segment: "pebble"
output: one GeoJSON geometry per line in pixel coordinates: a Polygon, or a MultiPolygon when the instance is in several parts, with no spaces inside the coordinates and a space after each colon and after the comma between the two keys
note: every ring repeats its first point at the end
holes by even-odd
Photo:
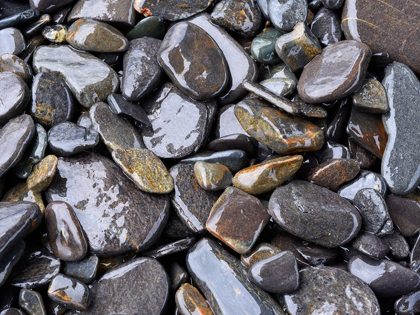
{"type": "Polygon", "coordinates": [[[328,161],[332,159],[350,159],[350,153],[348,148],[343,145],[336,143],[328,141],[321,150],[317,156],[319,163],[323,163],[328,161]]]}
{"type": "Polygon", "coordinates": [[[167,223],[163,232],[164,235],[170,239],[180,239],[182,238],[191,236],[195,234],[188,226],[188,225],[181,220],[178,215],[176,211],[172,211],[172,212],[169,217],[167,223]]]}
{"type": "Polygon", "coordinates": [[[41,294],[35,291],[26,289],[22,289],[19,294],[19,306],[23,309],[30,315],[45,315],[47,314],[41,294]]]}
{"type": "Polygon", "coordinates": [[[337,247],[348,242],[356,236],[361,227],[362,219],[358,211],[347,201],[335,193],[325,188],[303,181],[295,180],[285,186],[277,188],[270,198],[268,211],[278,225],[290,233],[305,240],[330,248],[337,247]]]}
{"type": "Polygon", "coordinates": [[[68,30],[67,26],[58,24],[58,25],[47,26],[43,29],[42,34],[43,37],[53,43],[59,44],[63,44],[66,43],[66,38],[68,31],[68,30]]]}
{"type": "Polygon", "coordinates": [[[373,234],[368,233],[364,232],[364,233],[358,235],[358,236],[352,243],[353,248],[366,255],[376,259],[383,259],[389,250],[389,246],[380,238],[373,234]]]}
{"type": "Polygon", "coordinates": [[[10,72],[15,74],[21,77],[25,82],[30,83],[32,80],[32,71],[29,65],[25,61],[18,57],[14,55],[7,53],[5,53],[0,56],[0,72],[10,72]]]}
{"type": "Polygon", "coordinates": [[[35,20],[40,16],[40,12],[36,10],[30,9],[28,9],[24,11],[20,10],[13,12],[12,14],[5,17],[1,18],[0,23],[0,29],[2,29],[20,25],[35,20]]]}
{"type": "Polygon", "coordinates": [[[394,306],[395,312],[399,315],[413,315],[420,312],[420,291],[415,291],[403,296],[396,301],[395,302],[394,306]]]}
{"type": "Polygon", "coordinates": [[[44,214],[45,208],[42,195],[40,192],[35,192],[31,190],[28,189],[28,186],[26,182],[22,182],[13,187],[8,191],[7,191],[3,197],[2,201],[5,202],[12,202],[27,201],[32,202],[38,205],[40,210],[42,214],[44,214]]]}
{"type": "Polygon", "coordinates": [[[213,315],[213,313],[206,301],[202,295],[198,290],[198,289],[191,285],[187,283],[181,286],[178,290],[175,295],[175,301],[181,315],[190,315],[194,314],[207,315],[213,315]]]}
{"type": "Polygon", "coordinates": [[[208,163],[199,161],[194,164],[194,173],[198,183],[204,189],[210,191],[215,191],[224,189],[232,184],[233,175],[227,167],[222,164],[218,163],[208,163]]]}
{"type": "Polygon", "coordinates": [[[312,22],[311,23],[311,30],[313,34],[317,37],[320,43],[325,46],[336,43],[340,41],[342,36],[342,31],[339,18],[337,14],[333,11],[323,7],[316,13],[312,22]]]}
{"type": "Polygon", "coordinates": [[[54,302],[66,309],[87,310],[89,303],[89,290],[87,286],[83,283],[78,280],[71,278],[61,274],[57,274],[52,280],[49,285],[48,290],[48,297],[54,302]]]}
{"type": "Polygon", "coordinates": [[[281,252],[281,250],[272,244],[263,242],[254,247],[248,254],[242,255],[241,256],[241,262],[245,267],[250,268],[259,261],[264,260],[273,256],[281,252]]]}
{"type": "Polygon", "coordinates": [[[25,313],[19,309],[13,308],[8,308],[6,309],[2,309],[4,310],[0,311],[0,315],[25,315],[25,313]]]}
{"type": "Polygon", "coordinates": [[[268,64],[276,64],[281,60],[276,53],[275,48],[275,44],[277,40],[284,33],[279,31],[274,28],[264,28],[262,32],[255,37],[252,41],[251,48],[251,54],[253,58],[257,61],[261,63],[268,64]]]}
{"type": "Polygon", "coordinates": [[[217,152],[203,151],[199,152],[195,155],[180,161],[181,164],[195,164],[196,162],[217,163],[225,165],[233,174],[244,168],[247,164],[248,160],[247,156],[245,152],[241,150],[226,150],[224,151],[217,152]]]}
{"type": "Polygon", "coordinates": [[[293,176],[298,170],[302,164],[303,158],[301,155],[296,155],[292,156],[286,156],[268,160],[258,164],[243,169],[235,174],[233,181],[234,186],[250,194],[254,194],[254,195],[266,193],[278,187],[293,176]]]}
{"type": "Polygon", "coordinates": [[[256,149],[255,140],[243,134],[233,134],[214,139],[207,144],[206,149],[210,151],[216,151],[216,152],[232,150],[241,150],[246,152],[247,157],[254,157],[256,149]]]}
{"type": "Polygon", "coordinates": [[[304,314],[333,314],[339,312],[350,314],[356,314],[377,315],[381,314],[378,301],[371,289],[362,281],[343,270],[331,267],[317,267],[304,269],[299,271],[300,284],[299,289],[295,292],[284,295],[284,302],[286,309],[291,315],[304,314]]]}
{"type": "Polygon", "coordinates": [[[337,193],[341,196],[353,202],[356,194],[361,190],[367,188],[375,189],[384,197],[387,191],[387,186],[384,180],[381,175],[376,173],[364,170],[361,170],[356,178],[340,187],[337,193]]]}
{"type": "Polygon", "coordinates": [[[17,115],[22,113],[29,101],[30,97],[30,93],[28,87],[21,77],[16,74],[7,72],[1,73],[0,71],[0,102],[2,105],[0,111],[0,124],[5,124],[11,119],[17,115]]]}
{"type": "Polygon", "coordinates": [[[29,2],[32,8],[41,12],[44,13],[54,12],[56,10],[72,2],[74,0],[30,0],[29,2]]]}
{"type": "Polygon", "coordinates": [[[348,140],[348,145],[351,156],[353,158],[357,160],[359,164],[361,169],[365,169],[367,170],[372,168],[375,163],[377,159],[377,157],[365,149],[358,145],[355,141],[350,138],[348,140]]]}
{"type": "Polygon", "coordinates": [[[392,234],[386,235],[383,238],[383,239],[390,249],[390,253],[392,254],[393,258],[397,260],[401,260],[409,256],[410,254],[410,249],[408,244],[406,240],[398,231],[399,230],[394,230],[392,234]]]}
{"type": "Polygon", "coordinates": [[[420,230],[420,203],[413,200],[408,199],[393,195],[388,195],[386,198],[386,204],[387,204],[390,216],[394,224],[403,235],[407,237],[413,236],[417,234],[420,230]]]}
{"type": "Polygon", "coordinates": [[[286,32],[292,31],[296,24],[300,22],[305,22],[307,18],[308,14],[307,0],[268,0],[268,13],[270,20],[274,26],[276,28],[281,31],[286,32]]]}
{"type": "Polygon", "coordinates": [[[215,137],[220,138],[234,134],[241,134],[249,137],[248,133],[244,129],[236,117],[234,113],[235,104],[231,104],[223,106],[219,110],[217,116],[215,127],[215,137]]]}
{"type": "Polygon", "coordinates": [[[293,245],[296,250],[310,265],[315,266],[329,264],[337,257],[337,248],[328,248],[315,244],[311,243],[295,238],[293,242],[293,245]]]}
{"type": "Polygon", "coordinates": [[[411,251],[410,256],[410,269],[418,273],[420,270],[420,244],[418,236],[417,239],[411,251]]]}
{"type": "Polygon", "coordinates": [[[151,126],[150,122],[147,116],[142,107],[128,101],[121,95],[113,93],[108,96],[107,101],[110,108],[112,112],[118,115],[121,115],[126,118],[134,118],[136,122],[137,122],[141,125],[146,126],[151,126]]]}
{"type": "Polygon", "coordinates": [[[183,251],[187,250],[191,247],[196,243],[196,241],[195,237],[187,237],[189,238],[182,239],[156,248],[143,253],[144,256],[150,257],[156,259],[157,259],[183,251]]]}
{"type": "Polygon", "coordinates": [[[130,41],[140,38],[146,37],[159,39],[163,39],[165,32],[165,26],[164,19],[158,16],[151,16],[142,19],[137,23],[131,31],[126,34],[126,38],[130,41]]]}
{"type": "Polygon", "coordinates": [[[332,115],[333,117],[331,121],[326,129],[326,139],[330,141],[341,141],[346,135],[346,129],[352,108],[352,104],[349,100],[349,98],[345,98],[334,103],[338,104],[338,108],[332,111],[332,115]]]}
{"type": "Polygon", "coordinates": [[[363,82],[367,68],[371,58],[372,53],[369,47],[362,43],[352,40],[345,40],[328,46],[322,50],[321,54],[313,58],[307,65],[303,71],[298,84],[298,90],[300,98],[304,101],[310,103],[318,103],[329,102],[343,98],[350,95],[359,89],[363,82]]]}
{"type": "Polygon", "coordinates": [[[385,113],[389,111],[389,107],[388,103],[387,94],[383,86],[376,78],[370,78],[365,80],[361,88],[353,94],[353,103],[356,108],[360,111],[377,114],[385,113]]]}
{"type": "Polygon", "coordinates": [[[172,178],[162,161],[151,151],[146,149],[129,148],[125,149],[116,148],[116,149],[112,151],[112,157],[114,161],[122,170],[127,177],[131,179],[134,184],[141,190],[145,192],[159,194],[166,194],[171,192],[174,187],[172,178]]]}
{"type": "Polygon", "coordinates": [[[0,31],[0,55],[7,53],[17,55],[24,51],[26,47],[26,43],[23,35],[20,30],[15,28],[11,27],[9,28],[5,28],[0,31]]]}
{"type": "Polygon", "coordinates": [[[122,95],[129,101],[137,101],[158,87],[162,80],[164,72],[158,62],[158,52],[162,44],[162,40],[146,37],[135,39],[130,42],[128,51],[125,53],[123,63],[123,74],[121,86],[122,95]]]}
{"type": "Polygon", "coordinates": [[[4,285],[6,282],[11,272],[13,267],[15,266],[22,256],[23,253],[26,246],[25,241],[21,241],[16,244],[2,256],[2,258],[0,262],[0,287],[4,285]]]}
{"type": "Polygon", "coordinates": [[[292,96],[296,89],[297,83],[296,81],[290,78],[269,78],[258,83],[263,86],[269,90],[269,91],[277,96],[282,96],[287,97],[292,96]]]}
{"type": "Polygon", "coordinates": [[[37,164],[35,166],[31,174],[27,179],[28,189],[36,192],[40,192],[46,190],[51,183],[56,173],[58,161],[57,157],[53,155],[48,155],[37,164]]]}
{"type": "Polygon", "coordinates": [[[182,267],[175,261],[172,261],[168,263],[170,264],[165,265],[165,269],[167,272],[172,284],[172,288],[173,292],[176,292],[180,286],[181,286],[186,283],[189,278],[189,276],[186,270],[182,267]]]}
{"type": "Polygon", "coordinates": [[[68,276],[75,279],[79,280],[86,284],[92,283],[95,279],[97,274],[99,261],[98,257],[94,255],[91,255],[81,260],[73,262],[64,262],[63,273],[68,276]]]}

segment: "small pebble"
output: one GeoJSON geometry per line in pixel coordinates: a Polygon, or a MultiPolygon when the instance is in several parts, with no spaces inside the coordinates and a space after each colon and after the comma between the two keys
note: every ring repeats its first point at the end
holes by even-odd
{"type": "Polygon", "coordinates": [[[48,155],[37,164],[35,166],[31,174],[27,179],[28,189],[36,192],[40,192],[46,190],[51,183],[56,173],[58,161],[57,157],[53,155],[48,155]]]}
{"type": "Polygon", "coordinates": [[[49,285],[48,290],[48,297],[54,302],[62,306],[67,309],[87,310],[89,303],[89,290],[87,286],[81,282],[61,274],[59,274],[54,277],[49,285]]]}
{"type": "Polygon", "coordinates": [[[199,184],[203,189],[211,191],[223,190],[224,189],[232,184],[233,175],[227,167],[221,164],[217,163],[196,162],[194,165],[194,173],[197,180],[199,184]]]}

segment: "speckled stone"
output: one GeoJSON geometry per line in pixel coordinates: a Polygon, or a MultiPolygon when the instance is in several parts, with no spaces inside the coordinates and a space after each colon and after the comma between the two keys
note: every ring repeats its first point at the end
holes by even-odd
{"type": "Polygon", "coordinates": [[[175,301],[181,315],[188,315],[197,313],[201,315],[213,315],[213,313],[206,301],[197,288],[187,283],[181,286],[176,293],[175,297],[175,301]]]}
{"type": "Polygon", "coordinates": [[[389,213],[394,224],[402,234],[407,237],[413,236],[417,234],[420,230],[420,203],[413,200],[408,199],[393,195],[388,195],[386,199],[386,204],[387,204],[389,213]]]}
{"type": "Polygon", "coordinates": [[[32,71],[30,67],[27,63],[27,62],[16,56],[8,53],[5,53],[0,55],[0,72],[10,72],[15,74],[21,77],[25,82],[30,83],[32,80],[32,71]]]}
{"type": "Polygon", "coordinates": [[[27,312],[28,314],[33,315],[47,315],[47,314],[41,294],[35,291],[26,289],[22,289],[19,294],[19,306],[27,312]]]}
{"type": "Polygon", "coordinates": [[[112,158],[123,171],[125,175],[133,181],[140,190],[150,193],[163,194],[170,193],[174,187],[172,178],[162,161],[152,152],[146,149],[136,149],[132,148],[122,149],[118,148],[112,151],[112,158]]]}
{"type": "Polygon", "coordinates": [[[20,241],[17,243],[9,250],[3,255],[0,261],[0,286],[3,286],[6,282],[12,270],[12,269],[20,259],[25,249],[26,245],[24,241],[20,241]]]}
{"type": "Polygon", "coordinates": [[[241,261],[244,266],[248,268],[249,268],[256,263],[262,260],[273,256],[279,253],[281,250],[272,244],[263,242],[259,244],[251,250],[248,254],[242,255],[241,256],[241,261]]]}
{"type": "Polygon", "coordinates": [[[135,39],[146,37],[159,39],[163,39],[165,32],[165,26],[164,19],[158,16],[151,16],[143,19],[138,22],[131,31],[126,34],[126,38],[131,41],[135,39]]]}
{"type": "Polygon", "coordinates": [[[214,314],[217,315],[226,314],[247,313],[251,315],[263,314],[272,315],[277,314],[282,315],[284,314],[280,306],[264,291],[247,280],[247,270],[237,259],[211,240],[204,238],[193,247],[189,252],[187,256],[187,265],[189,272],[193,278],[194,282],[206,298],[214,314]],[[226,287],[226,283],[231,284],[226,287]]]}
{"type": "Polygon", "coordinates": [[[361,170],[356,178],[349,182],[342,185],[337,192],[340,196],[352,201],[354,200],[356,194],[361,190],[367,188],[375,189],[384,197],[387,191],[387,186],[385,181],[381,175],[376,173],[364,170],[361,170]]]}
{"type": "Polygon", "coordinates": [[[337,194],[325,188],[303,181],[295,180],[285,186],[277,188],[271,196],[269,203],[268,211],[275,221],[284,229],[290,233],[305,240],[330,248],[336,247],[346,243],[356,236],[361,227],[362,219],[359,213],[349,202],[342,198],[337,194]]]}
{"type": "Polygon", "coordinates": [[[60,25],[57,25],[47,26],[43,29],[42,34],[42,36],[49,41],[53,43],[60,44],[65,43],[68,30],[67,26],[58,24],[60,25]]]}
{"type": "Polygon", "coordinates": [[[45,208],[42,195],[40,192],[36,192],[29,190],[26,182],[18,184],[10,189],[10,190],[6,192],[2,199],[2,202],[14,202],[25,201],[32,202],[37,204],[42,214],[44,214],[45,208]]]}
{"type": "Polygon", "coordinates": [[[247,166],[248,160],[247,156],[244,151],[240,150],[225,150],[219,152],[201,151],[194,155],[188,158],[181,160],[180,164],[194,164],[198,162],[214,163],[218,163],[222,164],[228,168],[232,173],[235,173],[247,166]]]}
{"type": "Polygon", "coordinates": [[[372,291],[363,281],[340,269],[331,267],[317,267],[304,269],[300,271],[300,285],[298,290],[284,296],[285,307],[291,315],[316,314],[332,314],[339,312],[350,314],[381,315],[378,300],[372,291]]]}
{"type": "Polygon", "coordinates": [[[305,22],[307,18],[308,14],[307,0],[268,0],[268,12],[270,20],[275,27],[281,31],[288,32],[292,31],[296,24],[300,22],[305,22]]]}
{"type": "Polygon", "coordinates": [[[323,7],[316,14],[311,24],[311,29],[312,33],[316,36],[321,44],[325,46],[338,42],[342,38],[342,33],[339,16],[333,11],[323,7]]]}
{"type": "Polygon", "coordinates": [[[0,102],[2,105],[0,111],[0,124],[5,124],[12,118],[22,113],[28,103],[30,97],[30,93],[28,87],[22,78],[16,74],[12,73],[0,73],[0,102]]]}
{"type": "Polygon", "coordinates": [[[61,274],[59,274],[54,277],[49,285],[48,290],[48,297],[54,302],[63,307],[67,309],[85,310],[88,308],[90,300],[89,297],[89,290],[87,286],[83,283],[78,280],[71,278],[61,274]]]}
{"type": "Polygon", "coordinates": [[[0,55],[7,53],[11,54],[16,55],[20,54],[26,47],[26,43],[24,37],[21,32],[21,31],[15,28],[11,27],[9,28],[5,28],[0,31],[0,55]]]}
{"type": "Polygon", "coordinates": [[[63,270],[64,274],[68,276],[79,280],[86,284],[93,282],[96,277],[99,262],[99,258],[95,255],[91,255],[81,260],[74,262],[64,262],[64,266],[63,270]]]}
{"type": "Polygon", "coordinates": [[[251,54],[254,59],[259,62],[266,64],[274,64],[279,63],[280,59],[275,51],[275,41],[284,33],[279,31],[274,28],[266,28],[252,40],[251,50],[251,54]]]}
{"type": "Polygon", "coordinates": [[[389,111],[389,107],[386,92],[383,86],[376,78],[370,78],[365,80],[361,88],[353,94],[353,103],[356,108],[360,111],[371,113],[385,113],[389,111]]]}
{"type": "Polygon", "coordinates": [[[364,232],[359,235],[352,243],[352,247],[362,253],[373,258],[377,259],[381,259],[385,257],[389,250],[389,246],[380,238],[373,234],[368,233],[364,232]]]}
{"type": "Polygon", "coordinates": [[[56,156],[52,155],[48,155],[37,164],[35,166],[32,173],[27,179],[28,189],[35,192],[39,192],[43,191],[48,188],[52,181],[55,175],[57,168],[58,160],[56,156]]]}
{"type": "Polygon", "coordinates": [[[199,161],[194,164],[194,173],[198,183],[204,189],[210,191],[215,191],[224,189],[232,184],[233,175],[227,167],[222,164],[218,163],[210,163],[199,161]]]}

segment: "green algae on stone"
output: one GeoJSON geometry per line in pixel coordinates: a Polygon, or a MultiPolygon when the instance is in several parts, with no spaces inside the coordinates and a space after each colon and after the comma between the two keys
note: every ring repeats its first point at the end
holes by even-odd
{"type": "Polygon", "coordinates": [[[55,175],[57,168],[58,162],[58,158],[54,155],[48,155],[37,164],[35,166],[31,174],[27,179],[28,189],[35,192],[39,192],[43,191],[48,188],[52,181],[55,175]]]}
{"type": "Polygon", "coordinates": [[[195,163],[194,168],[194,173],[197,180],[199,184],[203,189],[211,191],[221,190],[224,189],[232,184],[232,174],[228,168],[222,164],[218,163],[209,163],[200,161],[195,163]]]}

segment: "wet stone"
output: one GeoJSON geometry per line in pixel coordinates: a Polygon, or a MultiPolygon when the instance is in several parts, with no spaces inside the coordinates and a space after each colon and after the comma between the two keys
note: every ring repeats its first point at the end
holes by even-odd
{"type": "Polygon", "coordinates": [[[417,239],[411,251],[410,258],[410,265],[409,265],[412,270],[418,273],[419,273],[420,269],[420,244],[419,237],[417,237],[417,239]]]}
{"type": "Polygon", "coordinates": [[[345,98],[336,102],[340,104],[339,105],[338,109],[333,113],[334,117],[333,118],[326,129],[326,139],[330,141],[341,141],[346,135],[346,128],[351,112],[352,106],[352,102],[349,101],[349,98],[345,98]]]}
{"type": "Polygon", "coordinates": [[[43,13],[47,13],[52,12],[72,2],[74,0],[29,0],[30,4],[32,8],[39,11],[43,13]]]}
{"type": "Polygon", "coordinates": [[[229,135],[215,139],[211,141],[207,144],[206,149],[210,151],[215,151],[217,152],[231,150],[241,150],[246,152],[247,157],[254,157],[256,149],[255,140],[245,135],[241,134],[233,134],[229,135]]]}
{"type": "Polygon", "coordinates": [[[388,195],[386,198],[386,203],[388,207],[389,213],[394,224],[402,234],[407,237],[416,235],[420,230],[420,203],[413,200],[408,199],[393,195],[388,195]]]}
{"type": "Polygon", "coordinates": [[[79,117],[77,121],[77,125],[84,127],[87,129],[94,129],[93,126],[92,122],[90,118],[89,112],[83,112],[79,117]]]}
{"type": "Polygon", "coordinates": [[[32,202],[38,205],[40,210],[42,214],[44,214],[45,208],[44,202],[43,201],[42,194],[39,192],[35,192],[31,190],[28,189],[28,186],[26,182],[22,182],[24,183],[20,183],[13,187],[8,191],[6,193],[3,197],[2,201],[5,202],[12,202],[27,201],[32,202]]]}
{"type": "Polygon", "coordinates": [[[19,306],[27,312],[28,314],[33,315],[47,315],[47,314],[41,294],[35,291],[26,289],[22,289],[19,294],[19,306]]]}
{"type": "Polygon", "coordinates": [[[215,6],[211,14],[211,19],[214,23],[230,30],[231,31],[246,37],[253,37],[261,29],[262,23],[262,14],[257,4],[252,0],[237,1],[233,0],[222,0],[215,6]]]}
{"type": "Polygon", "coordinates": [[[131,41],[135,39],[146,37],[159,39],[163,39],[165,32],[165,26],[164,19],[158,16],[151,16],[143,19],[138,22],[131,31],[126,34],[126,38],[131,41]]]}
{"type": "Polygon", "coordinates": [[[279,31],[274,28],[266,28],[252,40],[251,51],[252,57],[257,61],[266,64],[273,64],[277,63],[281,60],[276,53],[275,46],[276,40],[284,33],[279,31]]]}
{"type": "Polygon", "coordinates": [[[54,46],[40,46],[35,52],[33,58],[33,68],[36,73],[45,72],[52,73],[58,76],[65,81],[72,92],[79,102],[85,107],[89,108],[95,103],[101,101],[105,101],[108,95],[117,91],[119,84],[118,76],[113,69],[99,59],[88,53],[74,50],[67,45],[58,45],[54,46]],[[90,71],[85,71],[85,69],[90,69],[90,71]]]}
{"type": "Polygon", "coordinates": [[[394,230],[393,234],[385,235],[383,239],[390,249],[390,252],[395,260],[401,260],[409,256],[410,254],[410,249],[408,244],[406,240],[398,231],[399,230],[394,230]]]}
{"type": "Polygon", "coordinates": [[[52,22],[52,17],[48,14],[42,14],[36,21],[29,25],[24,27],[22,31],[23,34],[25,38],[29,38],[37,34],[42,30],[44,26],[52,22]]]}
{"type": "Polygon", "coordinates": [[[196,313],[202,315],[213,315],[213,313],[206,301],[199,291],[193,286],[187,283],[180,287],[176,293],[175,297],[175,301],[181,315],[191,315],[196,313]]]}
{"type": "Polygon", "coordinates": [[[359,164],[361,169],[371,169],[376,161],[377,157],[365,149],[358,145],[355,141],[350,138],[348,140],[348,145],[350,153],[352,158],[357,160],[359,164]]]}
{"type": "Polygon", "coordinates": [[[296,24],[300,22],[305,22],[308,15],[307,0],[268,0],[268,12],[270,20],[277,29],[281,31],[288,32],[292,31],[296,24]]]}
{"type": "Polygon", "coordinates": [[[194,166],[187,164],[179,164],[174,166],[170,169],[170,173],[174,180],[174,190],[171,195],[172,204],[182,222],[188,226],[193,231],[197,233],[204,232],[206,221],[214,204],[218,199],[220,193],[207,191],[201,188],[194,174],[194,166]]]}
{"type": "Polygon", "coordinates": [[[332,10],[336,10],[340,9],[343,5],[344,4],[344,0],[321,0],[322,4],[327,8],[332,10]]]}
{"type": "Polygon", "coordinates": [[[389,107],[386,92],[383,86],[378,80],[374,78],[370,78],[365,80],[361,88],[353,94],[353,103],[356,108],[360,111],[371,113],[385,113],[389,111],[389,107]]]}
{"type": "Polygon", "coordinates": [[[261,243],[255,247],[254,248],[254,249],[247,254],[243,255],[241,255],[241,261],[244,266],[248,268],[249,268],[259,261],[264,260],[273,256],[279,253],[281,250],[275,246],[269,243],[261,243]]]}
{"type": "Polygon", "coordinates": [[[413,271],[400,265],[399,263],[387,260],[379,260],[364,256],[356,256],[349,261],[348,268],[350,273],[367,283],[377,296],[382,297],[391,297],[398,296],[409,293],[419,288],[420,284],[420,276],[413,271]]]}
{"type": "Polygon", "coordinates": [[[399,315],[412,315],[416,314],[420,312],[420,291],[415,291],[403,296],[395,302],[394,307],[395,312],[399,315]]]}
{"type": "Polygon", "coordinates": [[[329,267],[319,267],[304,269],[299,272],[300,285],[298,290],[284,296],[285,307],[291,315],[304,314],[333,314],[336,312],[341,312],[349,314],[356,314],[377,315],[381,314],[378,301],[371,289],[362,281],[347,272],[337,268],[329,267]]]}
{"type": "Polygon", "coordinates": [[[181,220],[178,215],[175,209],[174,208],[175,211],[172,211],[168,219],[168,221],[163,232],[163,234],[167,237],[171,239],[180,239],[191,236],[195,234],[184,221],[181,220]]]}
{"type": "Polygon", "coordinates": [[[298,170],[302,164],[303,158],[300,154],[293,156],[286,156],[268,160],[258,164],[243,169],[236,173],[233,182],[234,186],[250,194],[260,194],[268,192],[278,187],[287,180],[291,178],[298,170]]]}
{"type": "Polygon", "coordinates": [[[247,155],[244,151],[240,150],[227,150],[218,152],[205,151],[201,151],[194,155],[188,158],[184,159],[179,162],[181,164],[195,164],[196,162],[217,163],[223,164],[225,166],[233,173],[235,173],[242,169],[247,165],[248,161],[247,155]]]}
{"type": "Polygon", "coordinates": [[[96,277],[99,262],[99,258],[95,255],[91,255],[81,260],[73,262],[64,262],[64,266],[63,270],[64,274],[70,277],[81,281],[86,284],[90,284],[96,277]]]}
{"type": "Polygon", "coordinates": [[[335,12],[324,7],[319,10],[316,14],[311,24],[311,29],[312,33],[316,36],[321,44],[325,46],[336,43],[342,38],[342,33],[339,16],[335,12]]]}
{"type": "Polygon", "coordinates": [[[25,315],[25,314],[22,310],[14,308],[8,308],[6,309],[2,309],[4,310],[0,311],[0,315],[25,315]]]}
{"type": "MultiPolygon", "coordinates": [[[[295,72],[303,68],[317,55],[321,53],[321,47],[318,40],[305,23],[301,22],[294,27],[292,32],[280,36],[276,43],[276,51],[278,55],[287,66],[294,72],[295,72]]],[[[272,1],[280,1],[278,0],[269,0],[272,1]]],[[[297,0],[289,0],[289,2],[297,0]]]]}
{"type": "Polygon", "coordinates": [[[35,166],[31,174],[27,179],[28,189],[35,192],[39,192],[43,191],[48,188],[52,181],[55,175],[57,168],[58,160],[56,156],[52,155],[49,155],[46,157],[37,164],[35,166]]]}
{"type": "Polygon", "coordinates": [[[17,55],[24,51],[26,47],[26,43],[21,31],[15,28],[5,28],[0,31],[0,55],[7,53],[17,55]]]}
{"type": "Polygon", "coordinates": [[[204,295],[215,315],[216,314],[226,314],[247,313],[251,315],[264,314],[284,314],[279,305],[264,291],[247,280],[247,270],[237,259],[211,240],[204,238],[193,247],[189,252],[187,256],[187,265],[189,272],[193,278],[194,282],[204,295]],[[230,286],[225,285],[230,282],[230,286]]]}
{"type": "Polygon", "coordinates": [[[334,191],[338,189],[340,185],[351,180],[356,177],[360,170],[359,164],[356,160],[352,159],[344,158],[340,158],[336,159],[331,159],[326,161],[319,165],[309,173],[308,180],[313,183],[330,189],[334,191]]]}
{"type": "Polygon", "coordinates": [[[198,183],[204,189],[209,191],[213,191],[222,190],[229,186],[233,185],[232,184],[233,175],[227,167],[222,164],[216,163],[208,163],[200,161],[194,164],[194,173],[198,183]]]}
{"type": "Polygon", "coordinates": [[[4,285],[8,278],[11,272],[13,267],[15,266],[22,256],[23,253],[26,245],[24,241],[21,241],[16,244],[9,250],[3,255],[0,261],[0,287],[4,285]]]}
{"type": "Polygon", "coordinates": [[[201,28],[189,22],[180,22],[173,26],[166,34],[159,51],[158,59],[159,63],[167,74],[177,87],[184,91],[187,95],[197,100],[208,100],[220,94],[226,87],[229,79],[228,66],[222,51],[214,40],[201,28]],[[190,66],[184,69],[184,64],[188,64],[190,66]],[[205,55],[201,53],[203,50],[207,51],[205,55]],[[194,59],[199,57],[199,63],[194,59]]]}
{"type": "Polygon", "coordinates": [[[299,95],[303,101],[310,103],[318,103],[329,102],[343,98],[358,90],[363,83],[365,75],[372,53],[369,47],[362,43],[352,40],[346,40],[330,45],[323,49],[322,53],[314,58],[304,69],[300,78],[298,86],[299,95]]]}
{"type": "Polygon", "coordinates": [[[378,191],[382,196],[385,196],[387,190],[387,186],[384,180],[381,175],[376,173],[364,170],[361,170],[356,178],[340,187],[337,193],[342,197],[352,201],[354,200],[356,194],[361,190],[367,188],[374,189],[378,191]]]}
{"type": "Polygon", "coordinates": [[[76,154],[92,148],[96,146],[99,142],[99,134],[94,130],[85,128],[77,125],[71,122],[62,122],[52,127],[48,133],[48,141],[49,147],[53,153],[59,156],[68,156],[76,154]]]}
{"type": "Polygon", "coordinates": [[[215,126],[215,137],[220,138],[234,134],[241,134],[246,136],[250,136],[248,134],[241,125],[236,117],[234,113],[235,104],[231,104],[221,107],[219,110],[215,126]]]}
{"type": "Polygon", "coordinates": [[[269,90],[271,92],[277,96],[292,96],[296,89],[297,83],[296,81],[292,79],[274,78],[269,78],[258,83],[263,86],[269,90]]]}
{"type": "Polygon", "coordinates": [[[177,263],[176,261],[172,260],[167,264],[165,265],[165,269],[167,272],[172,285],[172,288],[173,292],[176,292],[180,286],[187,282],[189,280],[189,276],[186,270],[177,263]]]}
{"type": "Polygon", "coordinates": [[[25,61],[18,57],[14,55],[7,53],[3,53],[5,54],[0,55],[0,72],[10,72],[15,74],[21,77],[24,81],[28,83],[32,81],[32,71],[29,65],[25,61]]]}
{"type": "Polygon", "coordinates": [[[83,283],[78,280],[71,278],[61,274],[59,274],[54,277],[49,285],[48,290],[48,296],[51,300],[59,305],[68,309],[86,310],[89,305],[89,290],[87,286],[83,283]]]}
{"type": "Polygon", "coordinates": [[[319,245],[330,248],[337,247],[348,242],[356,236],[361,227],[362,219],[359,213],[349,202],[342,198],[337,194],[327,189],[307,182],[295,180],[285,186],[277,188],[272,195],[270,199],[268,211],[273,218],[283,229],[296,236],[319,245]]]}
{"type": "Polygon", "coordinates": [[[55,75],[48,73],[40,73],[35,76],[32,86],[32,100],[30,108],[30,113],[36,122],[48,127],[51,127],[59,123],[70,120],[72,118],[74,110],[74,100],[72,94],[64,81],[55,75]]]}
{"type": "Polygon", "coordinates": [[[43,29],[42,34],[42,36],[49,41],[53,43],[60,44],[62,44],[66,42],[66,38],[68,30],[66,25],[57,25],[47,26],[43,29]]]}
{"type": "Polygon", "coordinates": [[[352,244],[353,248],[366,255],[376,259],[381,259],[385,257],[389,250],[389,246],[380,238],[373,234],[367,233],[366,232],[361,234],[354,240],[352,244]]]}
{"type": "Polygon", "coordinates": [[[132,180],[137,187],[141,190],[149,193],[164,194],[170,193],[174,187],[172,178],[162,161],[151,151],[146,149],[138,149],[130,148],[124,149],[116,148],[112,153],[112,157],[114,161],[122,170],[126,176],[132,180]]]}
{"type": "Polygon", "coordinates": [[[258,199],[234,187],[228,187],[215,203],[212,208],[206,223],[206,229],[212,234],[234,250],[240,254],[244,254],[248,253],[256,241],[269,219],[269,215],[264,207],[258,199]]]}
{"type": "Polygon", "coordinates": [[[152,250],[142,253],[143,256],[151,257],[152,258],[157,259],[170,255],[187,250],[191,247],[196,243],[196,241],[195,237],[190,237],[160,246],[152,250]]]}
{"type": "Polygon", "coordinates": [[[259,77],[261,80],[274,79],[288,79],[292,80],[297,84],[298,80],[296,76],[290,69],[290,68],[283,63],[277,63],[279,64],[269,65],[264,65],[260,66],[259,73],[259,77]]]}
{"type": "Polygon", "coordinates": [[[6,124],[10,119],[23,112],[30,98],[30,93],[28,87],[22,78],[16,74],[7,72],[2,74],[0,70],[0,102],[2,105],[0,111],[0,124],[6,124]]]}
{"type": "Polygon", "coordinates": [[[21,10],[6,17],[1,18],[0,23],[0,29],[8,28],[19,25],[36,20],[40,15],[40,12],[36,10],[32,9],[26,9],[28,10],[21,11],[21,10]]]}

